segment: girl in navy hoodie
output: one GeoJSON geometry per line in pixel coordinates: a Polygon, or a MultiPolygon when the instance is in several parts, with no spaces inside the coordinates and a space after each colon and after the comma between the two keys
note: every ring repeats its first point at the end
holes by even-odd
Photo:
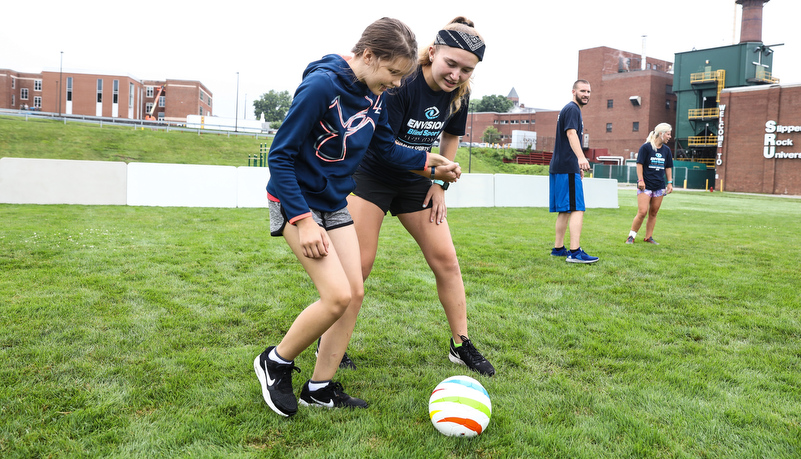
{"type": "Polygon", "coordinates": [[[341,384],[332,381],[351,336],[364,293],[358,240],[347,206],[347,196],[355,186],[352,176],[368,148],[382,152],[386,160],[404,169],[416,170],[452,182],[461,174],[458,165],[441,156],[397,145],[388,121],[384,92],[401,84],[402,78],[414,70],[417,45],[414,35],[406,25],[396,19],[382,18],[366,28],[349,59],[338,55],[328,55],[308,66],[285,119],[274,139],[268,158],[270,177],[267,187],[271,235],[284,237],[317,288],[320,298],[301,312],[277,346],[270,346],[254,360],[254,368],[261,385],[264,399],[271,409],[283,416],[292,416],[297,410],[297,401],[292,388],[292,371],[300,371],[292,361],[307,347],[323,336],[312,378],[303,385],[300,397],[301,405],[332,407],[367,407],[366,402],[345,393],[341,384]]]}

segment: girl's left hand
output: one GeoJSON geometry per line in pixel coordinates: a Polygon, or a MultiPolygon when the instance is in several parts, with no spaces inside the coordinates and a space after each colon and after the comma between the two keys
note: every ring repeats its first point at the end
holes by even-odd
{"type": "Polygon", "coordinates": [[[444,196],[445,192],[442,187],[436,184],[432,184],[423,203],[423,207],[427,206],[430,201],[433,204],[430,212],[430,222],[438,224],[443,223],[447,215],[447,209],[444,196]]]}

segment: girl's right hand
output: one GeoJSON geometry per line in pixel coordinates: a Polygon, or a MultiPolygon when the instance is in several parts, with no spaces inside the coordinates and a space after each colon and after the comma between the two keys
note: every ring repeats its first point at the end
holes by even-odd
{"type": "Polygon", "coordinates": [[[299,232],[299,240],[303,255],[306,257],[315,259],[324,257],[328,255],[328,249],[330,242],[327,232],[316,223],[312,217],[300,219],[296,224],[299,232]]]}

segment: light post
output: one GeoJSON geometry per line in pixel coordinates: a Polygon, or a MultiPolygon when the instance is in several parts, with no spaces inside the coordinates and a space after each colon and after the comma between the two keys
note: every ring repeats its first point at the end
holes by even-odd
{"type": "Polygon", "coordinates": [[[238,132],[238,101],[239,81],[239,72],[236,72],[237,76],[237,80],[236,99],[235,120],[235,132],[238,132]]]}
{"type": "Polygon", "coordinates": [[[59,101],[58,103],[59,117],[61,117],[62,107],[62,97],[63,75],[63,51],[61,51],[60,68],[59,91],[59,101]]]}

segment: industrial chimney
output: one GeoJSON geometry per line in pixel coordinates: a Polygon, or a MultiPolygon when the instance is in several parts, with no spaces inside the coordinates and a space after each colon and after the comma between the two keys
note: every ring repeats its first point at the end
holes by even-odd
{"type": "Polygon", "coordinates": [[[762,17],[763,5],[771,0],[735,0],[735,3],[742,5],[741,36],[740,43],[753,42],[762,42],[762,17]]]}

